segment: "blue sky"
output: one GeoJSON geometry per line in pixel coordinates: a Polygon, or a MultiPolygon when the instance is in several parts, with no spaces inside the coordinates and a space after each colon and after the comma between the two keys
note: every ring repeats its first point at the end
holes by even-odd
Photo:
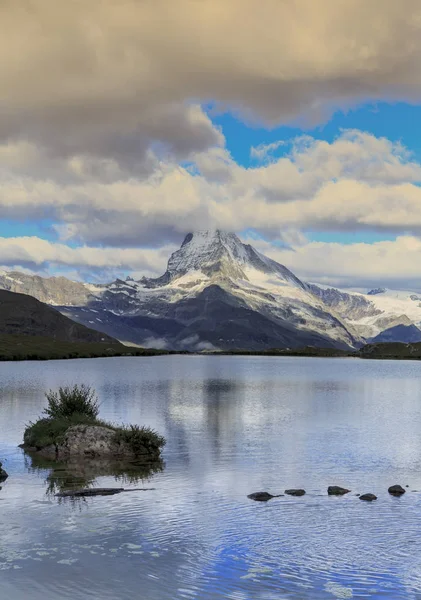
{"type": "MultiPolygon", "coordinates": [[[[314,137],[332,142],[340,133],[344,129],[356,129],[369,132],[378,137],[385,137],[394,142],[399,141],[413,153],[415,159],[421,160],[421,106],[404,103],[388,103],[384,102],[374,103],[368,102],[346,111],[338,110],[327,121],[312,128],[287,126],[268,128],[247,125],[239,118],[227,113],[213,117],[213,122],[222,128],[227,140],[227,147],[237,162],[246,166],[251,165],[249,150],[251,146],[256,146],[262,143],[268,144],[280,140],[289,141],[290,139],[305,133],[314,137]]],[[[283,148],[281,146],[277,154],[281,156],[283,148]]]]}

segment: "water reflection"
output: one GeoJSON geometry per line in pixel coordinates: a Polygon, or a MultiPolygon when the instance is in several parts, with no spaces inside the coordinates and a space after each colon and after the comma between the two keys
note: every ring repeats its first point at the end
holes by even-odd
{"type": "Polygon", "coordinates": [[[421,488],[421,376],[420,363],[244,357],[163,357],[152,359],[113,359],[0,365],[0,458],[10,475],[0,493],[0,598],[26,600],[30,588],[31,600],[84,600],[88,596],[103,600],[129,600],[140,595],[148,600],[252,600],[366,598],[421,599],[421,544],[419,533],[421,494],[410,491],[421,488]],[[45,389],[84,381],[97,389],[101,402],[101,417],[108,421],[145,424],[164,434],[168,443],[164,450],[165,468],[144,474],[140,465],[120,470],[111,465],[61,464],[25,457],[18,448],[25,424],[43,411],[45,389]],[[88,487],[152,487],[151,491],[88,499],[79,511],[51,496],[61,490],[88,487]],[[247,494],[262,489],[276,494],[293,487],[303,487],[308,493],[302,498],[282,497],[263,505],[247,500],[247,494]],[[327,485],[341,485],[353,491],[345,498],[328,498],[327,485]],[[396,483],[410,486],[402,499],[388,496],[387,487],[396,483]],[[354,494],[371,491],[379,497],[375,504],[362,503],[354,494]]]}
{"type": "MultiPolygon", "coordinates": [[[[56,461],[34,454],[25,456],[25,463],[29,472],[45,475],[46,491],[47,498],[55,497],[56,494],[73,490],[98,487],[98,477],[111,477],[121,487],[133,486],[151,481],[154,475],[164,470],[164,464],[162,460],[153,462],[129,461],[122,461],[114,462],[109,460],[87,459],[80,460],[56,461]]],[[[60,502],[63,498],[57,498],[60,502]]]]}

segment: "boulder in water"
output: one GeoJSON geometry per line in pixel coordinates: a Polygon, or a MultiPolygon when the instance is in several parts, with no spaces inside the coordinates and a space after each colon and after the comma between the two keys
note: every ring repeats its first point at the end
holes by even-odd
{"type": "Polygon", "coordinates": [[[267,501],[275,497],[275,496],[267,492],[254,492],[256,493],[252,493],[247,496],[248,498],[257,501],[267,501]]]}
{"type": "Polygon", "coordinates": [[[343,495],[349,493],[350,491],[349,489],[343,488],[339,486],[329,486],[327,492],[328,490],[328,495],[343,495]]]}
{"type": "Polygon", "coordinates": [[[365,501],[372,501],[377,500],[377,496],[371,493],[367,493],[360,496],[359,499],[365,501]]]}
{"type": "Polygon", "coordinates": [[[390,486],[388,489],[389,494],[396,496],[400,496],[404,494],[405,493],[405,489],[402,486],[398,485],[392,485],[394,486],[390,486]]]}
{"type": "Polygon", "coordinates": [[[286,491],[285,489],[285,494],[293,496],[302,496],[306,493],[304,489],[287,489],[286,491]]]}

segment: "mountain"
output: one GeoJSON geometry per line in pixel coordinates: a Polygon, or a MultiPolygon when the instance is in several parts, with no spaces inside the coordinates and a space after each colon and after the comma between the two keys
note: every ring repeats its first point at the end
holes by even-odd
{"type": "Polygon", "coordinates": [[[25,294],[32,296],[44,303],[52,305],[84,305],[96,297],[90,290],[90,286],[94,291],[98,290],[95,286],[91,286],[79,282],[75,282],[63,277],[52,277],[46,278],[35,275],[30,275],[20,272],[13,271],[0,273],[0,288],[8,291],[25,294]]]}
{"type": "Polygon", "coordinates": [[[409,292],[393,292],[380,288],[365,294],[340,290],[303,282],[284,266],[265,256],[250,245],[242,243],[235,234],[217,230],[191,233],[186,236],[180,248],[170,256],[165,274],[156,278],[142,278],[138,281],[129,278],[98,286],[70,281],[62,277],[44,278],[13,272],[0,275],[0,287],[26,293],[48,302],[72,320],[130,344],[176,350],[235,349],[263,350],[271,347],[290,348],[313,346],[344,349],[357,348],[384,332],[395,341],[415,341],[421,320],[421,297],[409,292]]]}
{"type": "MultiPolygon", "coordinates": [[[[320,298],[332,310],[339,314],[349,326],[367,341],[373,341],[384,332],[388,332],[386,336],[389,341],[401,342],[405,343],[416,340],[421,323],[421,295],[408,291],[389,290],[382,288],[371,290],[366,294],[335,289],[309,284],[311,291],[320,298]],[[408,335],[414,339],[408,340],[408,335]]],[[[382,340],[381,336],[378,341],[382,340]]]]}
{"type": "Polygon", "coordinates": [[[379,343],[394,342],[398,341],[404,343],[417,343],[421,342],[421,330],[413,324],[406,325],[397,325],[383,331],[372,339],[370,341],[373,343],[379,343]]]}
{"type": "Polygon", "coordinates": [[[243,244],[235,234],[217,230],[187,234],[180,248],[169,259],[166,271],[161,277],[153,278],[118,280],[100,287],[86,286],[89,297],[83,304],[77,305],[69,297],[65,305],[57,306],[62,313],[79,322],[102,331],[127,343],[175,349],[187,349],[191,350],[245,348],[258,350],[273,346],[293,348],[308,345],[344,348],[354,347],[362,343],[363,339],[344,323],[343,319],[312,293],[309,287],[284,266],[264,256],[248,244],[243,244]]]}
{"type": "Polygon", "coordinates": [[[102,333],[88,328],[67,318],[58,311],[32,297],[3,290],[0,290],[0,334],[27,336],[41,336],[64,342],[101,342],[114,343],[117,341],[102,333]]]}

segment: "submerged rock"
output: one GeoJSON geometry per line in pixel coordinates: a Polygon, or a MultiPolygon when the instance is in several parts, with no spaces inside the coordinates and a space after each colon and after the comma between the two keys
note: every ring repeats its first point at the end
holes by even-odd
{"type": "Polygon", "coordinates": [[[275,497],[279,497],[281,495],[273,495],[267,492],[256,492],[251,494],[250,494],[246,497],[248,498],[257,501],[267,501],[275,497]]]}
{"type": "Polygon", "coordinates": [[[86,488],[88,489],[71,490],[65,491],[55,494],[56,497],[79,497],[105,495],[114,495],[125,491],[124,488],[86,488]]]}
{"type": "Polygon", "coordinates": [[[389,494],[396,496],[400,496],[404,494],[406,490],[401,486],[399,485],[393,485],[392,487],[391,485],[388,489],[389,494]]]}
{"type": "Polygon", "coordinates": [[[6,471],[2,469],[2,464],[0,461],[0,482],[1,482],[5,481],[8,477],[8,475],[6,471]]]}
{"type": "Polygon", "coordinates": [[[287,489],[289,490],[285,490],[285,494],[293,496],[302,496],[306,493],[304,489],[287,489]]]}
{"type": "Polygon", "coordinates": [[[372,501],[377,500],[377,496],[371,493],[367,493],[360,496],[359,499],[365,501],[372,501]]]}
{"type": "Polygon", "coordinates": [[[349,493],[350,491],[349,489],[343,488],[339,486],[329,486],[327,492],[328,490],[328,495],[343,495],[349,493]]]}

